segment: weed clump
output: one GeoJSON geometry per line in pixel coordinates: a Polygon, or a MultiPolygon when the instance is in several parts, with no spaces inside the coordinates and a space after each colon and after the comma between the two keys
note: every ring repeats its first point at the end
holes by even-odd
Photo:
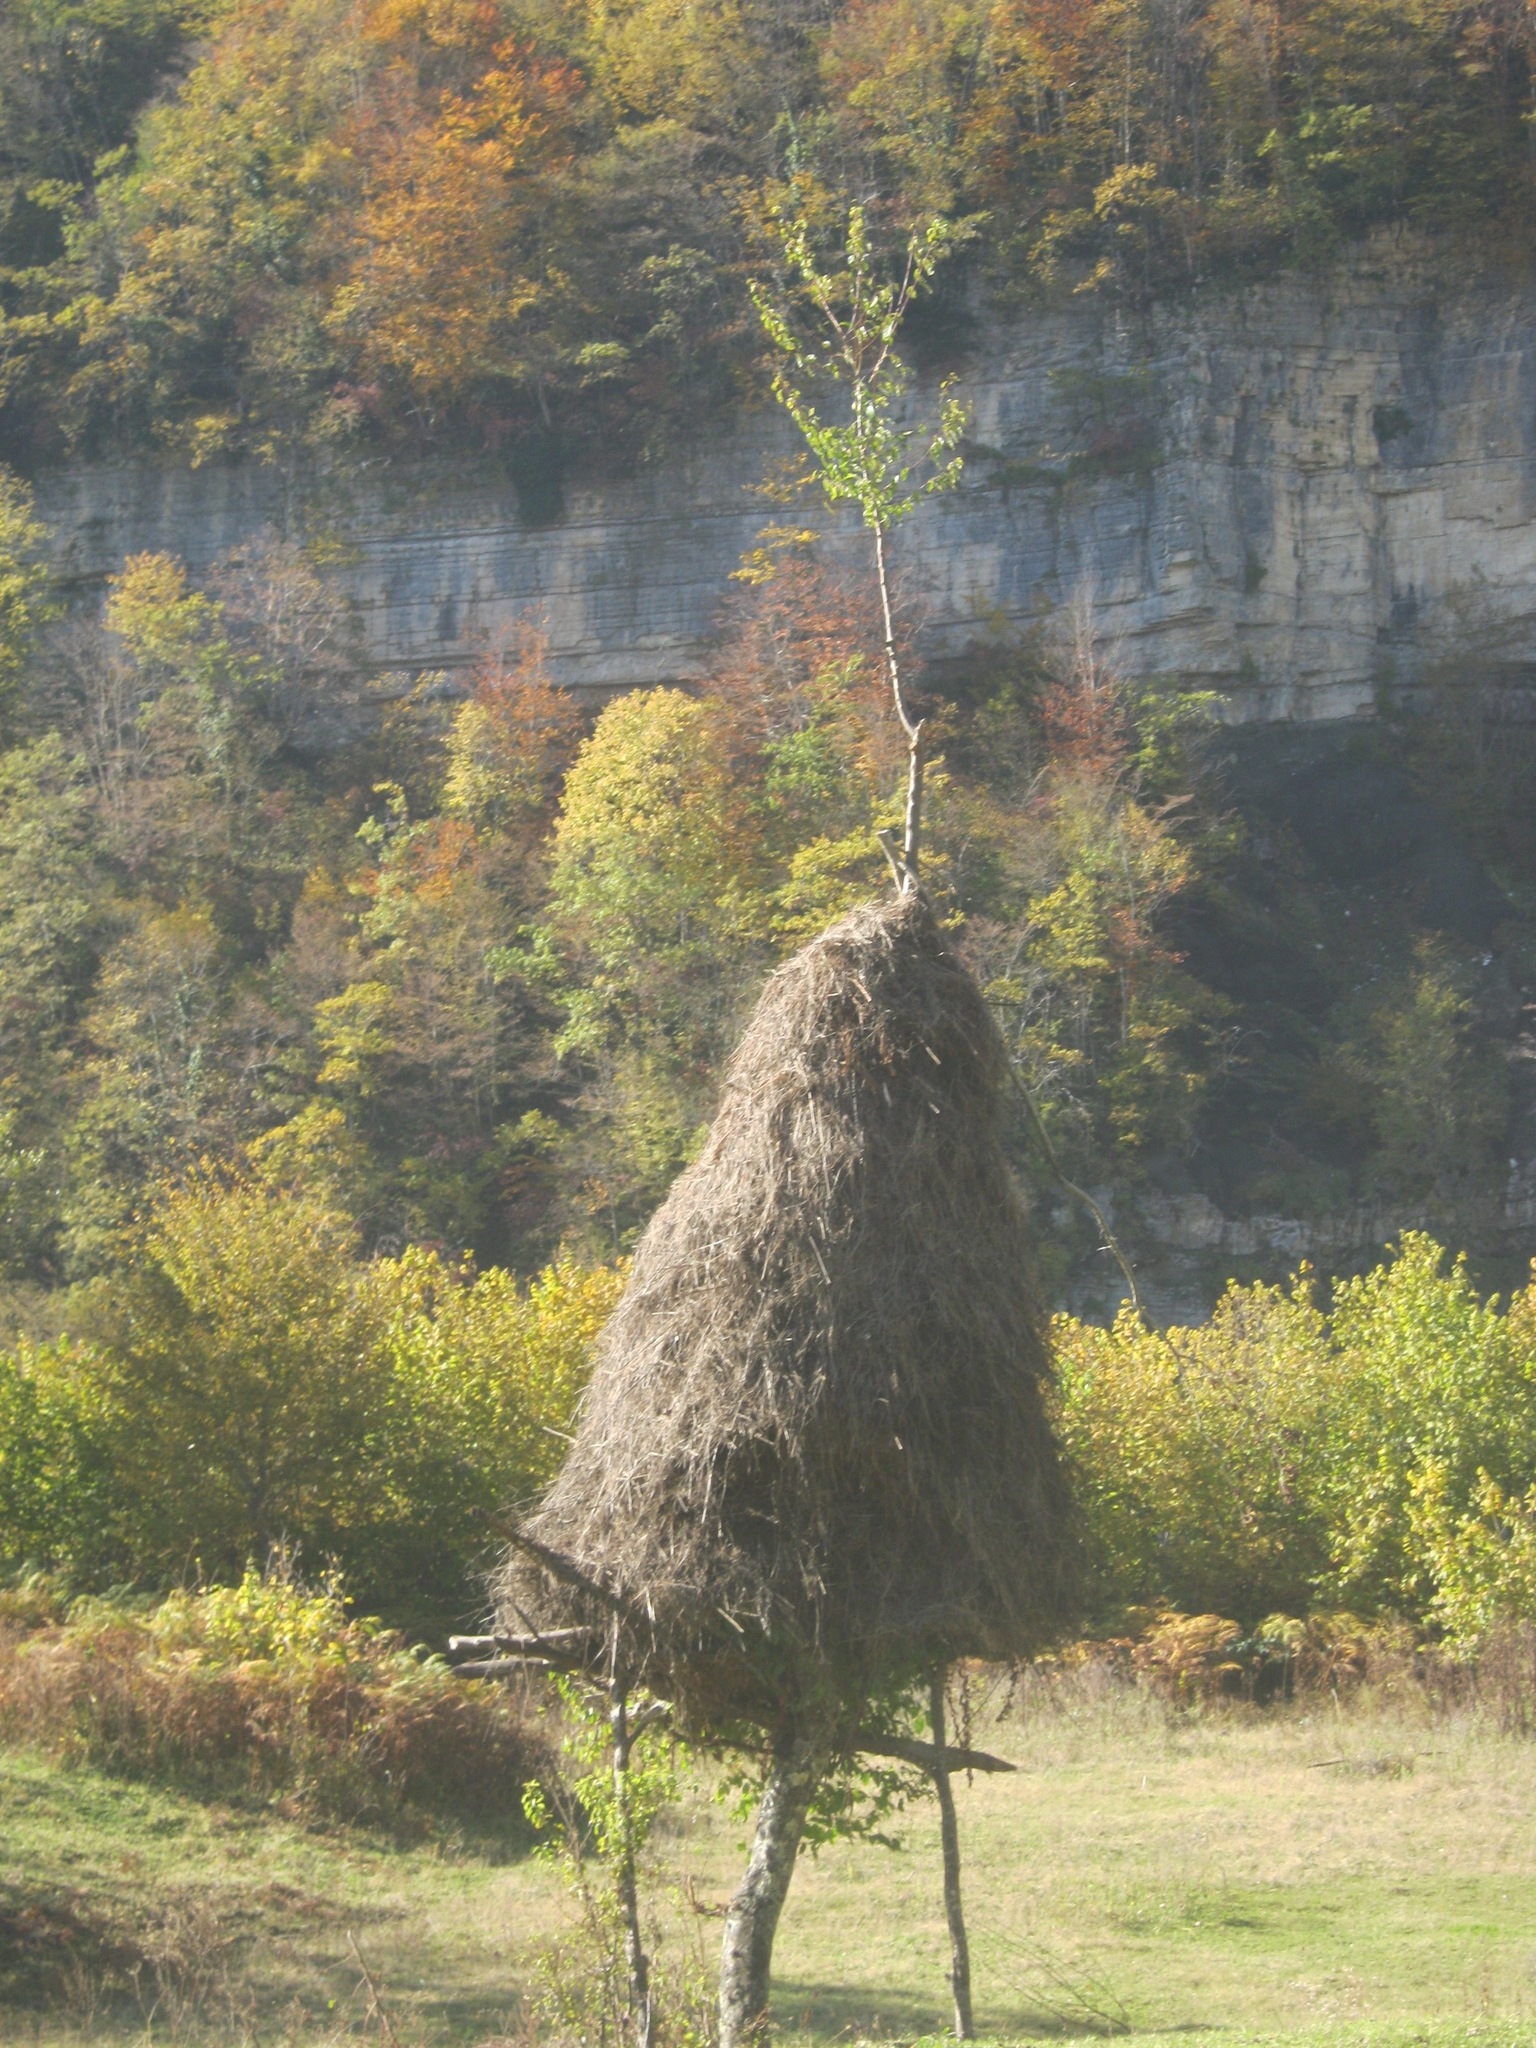
{"type": "Polygon", "coordinates": [[[251,1570],[237,1586],[174,1593],[157,1604],[115,1596],[48,1603],[37,1592],[8,1600],[0,1614],[0,1739],[31,1742],[56,1757],[235,1804],[273,1808],[294,1819],[367,1824],[411,1837],[446,1822],[480,1834],[523,1832],[522,1787],[547,1769],[546,1746],[515,1696],[495,1684],[467,1682],[374,1621],[352,1616],[336,1583],[313,1588],[251,1570]]]}

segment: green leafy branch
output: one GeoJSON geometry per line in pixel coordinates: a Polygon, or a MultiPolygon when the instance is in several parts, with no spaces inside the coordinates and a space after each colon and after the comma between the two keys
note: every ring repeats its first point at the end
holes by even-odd
{"type": "Polygon", "coordinates": [[[938,419],[924,424],[902,424],[897,409],[911,382],[911,371],[896,351],[897,334],[914,298],[929,289],[940,262],[974,232],[975,224],[933,217],[909,235],[899,276],[884,276],[871,248],[866,211],[858,204],[850,206],[841,269],[822,268],[803,212],[783,205],[772,212],[771,222],[796,293],[816,314],[815,331],[806,335],[794,317],[793,304],[754,280],[749,289],[762,326],[780,355],[771,387],[807,441],[827,502],[856,504],[872,537],[875,574],[881,606],[884,657],[894,711],[908,742],[908,789],[900,852],[889,835],[880,835],[900,892],[917,888],[924,757],[922,720],[914,717],[904,692],[893,623],[888,555],[890,531],[928,497],[954,489],[960,479],[967,412],[948,379],[941,388],[938,419]],[[818,387],[847,388],[847,417],[830,419],[817,402],[818,387]]]}

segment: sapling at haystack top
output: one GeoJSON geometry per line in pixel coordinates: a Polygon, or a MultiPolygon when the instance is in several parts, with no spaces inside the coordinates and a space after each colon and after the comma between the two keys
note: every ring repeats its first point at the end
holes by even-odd
{"type": "Polygon", "coordinates": [[[927,290],[941,261],[971,229],[936,215],[909,235],[897,273],[884,276],[871,244],[866,210],[857,204],[849,209],[842,268],[821,267],[803,211],[785,205],[770,216],[792,286],[789,295],[777,294],[758,281],[749,287],[762,325],[779,353],[772,388],[803,434],[828,503],[856,505],[871,536],[874,574],[880,604],[884,662],[895,715],[907,741],[909,765],[901,846],[881,836],[900,892],[917,888],[923,798],[924,730],[903,681],[894,620],[890,552],[893,530],[926,498],[955,488],[963,468],[958,449],[968,414],[948,383],[941,388],[938,419],[926,425],[903,424],[898,409],[912,379],[894,344],[913,299],[927,290]],[[847,419],[828,418],[822,406],[833,391],[845,394],[847,419]]]}

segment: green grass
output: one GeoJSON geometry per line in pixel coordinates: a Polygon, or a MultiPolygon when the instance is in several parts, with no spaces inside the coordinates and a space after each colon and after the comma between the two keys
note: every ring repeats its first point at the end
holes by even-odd
{"type": "MultiPolygon", "coordinates": [[[[1536,2025],[1536,1749],[1466,1721],[1393,1712],[1176,1720],[1136,1695],[1106,1694],[990,1732],[1021,1769],[960,1791],[979,2020],[991,2038],[1048,2042],[1110,2032],[1142,2044],[1185,2038],[1219,2048],[1533,2048],[1536,2025]]],[[[153,2010],[153,2039],[310,2042],[380,2032],[352,1945],[366,1959],[402,2044],[473,2044],[523,2033],[517,2002],[537,1949],[567,1924],[559,1877],[531,1857],[498,1864],[450,1847],[406,1849],[214,1808],[14,1754],[0,1755],[0,2038],[51,2042],[142,2036],[153,2010]]],[[[926,2040],[944,2027],[946,1953],[932,1815],[908,1814],[900,1853],[845,1843],[802,1860],[778,1941],[776,2010],[787,2041],[926,2040]]],[[[662,1946],[712,1947],[745,1832],[695,1784],[656,1842],[662,1946]]]]}
{"type": "Polygon", "coordinates": [[[104,2035],[310,2040],[362,2024],[368,2003],[353,1945],[383,1986],[390,2014],[408,2038],[474,2042],[506,2030],[517,2003],[512,1952],[556,1928],[556,1904],[547,1876],[437,1850],[401,1850],[349,1833],[318,1834],[276,1818],[237,1812],[0,1751],[0,2038],[55,2042],[104,2035]]]}

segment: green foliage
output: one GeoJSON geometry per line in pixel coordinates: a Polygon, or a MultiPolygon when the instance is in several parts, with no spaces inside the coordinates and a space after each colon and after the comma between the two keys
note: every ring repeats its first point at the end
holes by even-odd
{"type": "MultiPolygon", "coordinates": [[[[663,1715],[644,1724],[630,1746],[627,1771],[614,1773],[609,1702],[574,1679],[562,1676],[554,1681],[562,1706],[562,1751],[567,1767],[564,1789],[570,1803],[563,1810],[544,1784],[533,1780],[523,1790],[524,1809],[533,1828],[545,1837],[545,1852],[565,1865],[575,1881],[579,1880],[582,1861],[590,1851],[611,1868],[624,1858],[640,1858],[661,1815],[678,1799],[681,1747],[663,1715]]],[[[637,1694],[627,1702],[626,1711],[642,1723],[651,1700],[637,1694]]]]}
{"type": "Polygon", "coordinates": [[[998,895],[1010,915],[989,946],[984,983],[1017,1063],[1055,1137],[1098,1171],[1111,1157],[1122,1174],[1146,1153],[1186,1151],[1199,1128],[1203,1097],[1222,1064],[1231,1008],[1190,970],[1167,932],[1170,917],[1214,869],[1222,849],[1202,797],[1200,743],[1211,722],[1207,693],[1135,693],[1095,656],[1083,621],[1074,647],[1055,663],[1038,701],[1047,762],[1034,772],[1004,872],[1013,888],[998,895]]]}
{"type": "Polygon", "coordinates": [[[1442,1628],[1452,1649],[1476,1653],[1495,1633],[1511,1624],[1536,1622],[1536,1487],[1512,1496],[1482,1471],[1471,1503],[1459,1514],[1449,1498],[1448,1474],[1442,1462],[1431,1457],[1415,1477],[1410,1512],[1413,1544],[1435,1586],[1429,1617],[1442,1628]]]}
{"type": "Polygon", "coordinates": [[[773,374],[773,393],[794,419],[815,459],[817,478],[829,502],[857,504],[866,526],[877,533],[898,524],[924,497],[955,488],[962,463],[956,451],[967,419],[963,405],[945,387],[938,423],[927,430],[899,424],[893,412],[910,383],[910,373],[894,347],[911,300],[928,288],[941,261],[967,232],[937,215],[909,238],[900,275],[880,281],[863,205],[850,207],[841,269],[825,272],[818,263],[809,226],[794,197],[769,214],[795,289],[820,318],[812,336],[798,332],[791,309],[755,282],[750,290],[761,324],[780,355],[773,374]],[[817,386],[846,386],[850,415],[846,425],[826,419],[812,395],[817,386]]]}
{"type": "Polygon", "coordinates": [[[289,1542],[303,1542],[317,1558],[352,1551],[369,1514],[371,1436],[388,1404],[376,1305],[358,1285],[349,1228],[313,1201],[234,1186],[205,1174],[163,1200],[121,1292],[103,1312],[102,1376],[109,1402],[122,1515],[138,1574],[170,1576],[189,1564],[203,1576],[225,1577],[253,1557],[263,1564],[289,1542]]]}
{"type": "Polygon", "coordinates": [[[64,1566],[88,1577],[93,1568],[118,1564],[112,1553],[110,1526],[115,1504],[107,1400],[89,1351],[67,1342],[49,1347],[21,1345],[12,1356],[0,1358],[0,1531],[5,1563],[14,1568],[28,1563],[64,1566]]]}
{"type": "Polygon", "coordinates": [[[1070,1322],[1057,1325],[1062,1424],[1075,1469],[1095,1588],[1105,1606],[1163,1600],[1192,1612],[1218,1610],[1256,1619],[1267,1612],[1304,1612],[1330,1565],[1329,1522],[1317,1499],[1325,1426],[1338,1385],[1323,1320],[1305,1292],[1234,1287],[1223,1296],[1209,1324],[1197,1329],[1150,1330],[1128,1309],[1108,1331],[1070,1322]]]}
{"type": "Polygon", "coordinates": [[[1352,1098],[1352,1124],[1363,1123],[1379,1149],[1377,1170],[1387,1185],[1411,1196],[1452,1204],[1460,1191],[1475,1183],[1501,1145],[1508,1117],[1508,1077],[1496,1052],[1477,1037],[1475,1011],[1443,949],[1421,939],[1404,986],[1371,1012],[1362,1036],[1344,1044],[1337,1057],[1352,1098]]]}
{"type": "Polygon", "coordinates": [[[632,694],[607,707],[570,767],[552,845],[547,922],[536,937],[541,978],[562,1003],[566,1019],[555,1048],[579,1056],[591,1077],[591,1102],[604,1130],[603,1161],[577,1167],[589,1213],[608,1216],[616,1239],[625,1241],[692,1153],[707,1117],[710,1081],[753,973],[765,964],[766,868],[760,822],[731,772],[727,732],[715,708],[673,689],[632,694]]]}
{"type": "MultiPolygon", "coordinates": [[[[615,1696],[564,1675],[553,1680],[561,1703],[563,1769],[524,1786],[524,1814],[540,1839],[540,1854],[563,1874],[577,1916],[576,1941],[547,1947],[534,1959],[540,1982],[535,2011],[541,2030],[611,2048],[634,2036],[634,2016],[627,1907],[638,1912],[640,1879],[646,1872],[647,1850],[657,1824],[678,1799],[686,1754],[671,1729],[669,1710],[644,1694],[628,1695],[621,1707],[631,1730],[622,1769],[615,1758],[615,1696]]],[[[651,1953],[646,1960],[650,2008],[669,2037],[692,2043],[701,2036],[692,2008],[702,2004],[696,1957],[676,1971],[670,1958],[651,1953]]],[[[639,1938],[654,1951],[655,1934],[642,1923],[639,1938]]]]}
{"type": "Polygon", "coordinates": [[[204,1174],[161,1197],[134,1261],[111,1292],[86,1291],[75,1318],[94,1341],[23,1349],[0,1371],[0,1544],[7,1561],[58,1564],[86,1579],[165,1583],[191,1572],[219,1581],[289,1552],[342,1565],[367,1598],[400,1619],[427,1624],[471,1597],[472,1573],[492,1546],[498,1515],[551,1477],[587,1371],[591,1346],[616,1298],[622,1275],[559,1262],[521,1290],[504,1271],[475,1275],[421,1249],[367,1266],[357,1262],[351,1227],[312,1197],[204,1174]]]}
{"type": "Polygon", "coordinates": [[[371,1269],[363,1282],[371,1308],[381,1319],[388,1402],[370,1434],[366,1511],[353,1547],[352,1579],[395,1615],[439,1611],[464,1598],[470,1571],[489,1559],[503,1514],[543,1490],[560,1464],[596,1341],[622,1290],[624,1270],[560,1259],[522,1288],[504,1270],[456,1270],[436,1254],[414,1248],[371,1269]]]}
{"type": "Polygon", "coordinates": [[[39,629],[54,612],[47,594],[47,570],[41,555],[47,532],[35,516],[30,490],[8,470],[0,464],[0,740],[4,740],[16,714],[17,702],[39,629]]]}
{"type": "Polygon", "coordinates": [[[1441,1469],[1446,1501],[1455,1512],[1470,1512],[1484,1471],[1502,1486],[1526,1485],[1536,1470],[1536,1413],[1531,1396],[1536,1377],[1531,1318],[1536,1299],[1528,1290],[1515,1297],[1506,1315],[1478,1295],[1461,1260],[1446,1274],[1440,1249],[1423,1237],[1408,1237],[1394,1264],[1341,1285],[1335,1292],[1331,1338],[1350,1375],[1352,1398],[1334,1422],[1330,1500],[1336,1584],[1345,1600],[1421,1611],[1434,1594],[1428,1563],[1415,1543],[1411,1511],[1415,1480],[1430,1467],[1441,1469]]]}
{"type": "Polygon", "coordinates": [[[1450,1266],[1432,1240],[1410,1234],[1390,1262],[1336,1287],[1325,1313],[1303,1279],[1290,1290],[1232,1286],[1205,1327],[1153,1332],[1127,1310],[1110,1332],[1064,1320],[1058,1324],[1062,1426],[1074,1461],[1095,1582],[1105,1606],[1165,1601],[1189,1611],[1229,1612],[1253,1624],[1269,1613],[1305,1614],[1312,1605],[1415,1617],[1469,1644],[1497,1619],[1528,1615],[1527,1496],[1536,1480],[1536,1292],[1527,1288],[1504,1310],[1474,1292],[1462,1262],[1450,1266]]]}
{"type": "Polygon", "coordinates": [[[0,1112],[4,1218],[0,1225],[0,1267],[36,1273],[50,1250],[57,1219],[50,1205],[61,1110],[67,1082],[71,1033],[91,980],[106,927],[106,887],[96,857],[94,822],[83,777],[55,733],[0,754],[0,1112]]]}
{"type": "Polygon", "coordinates": [[[570,1016],[561,1043],[591,1053],[628,1041],[663,1040],[681,1059],[719,1055],[722,1017],[708,1030],[709,994],[729,989],[732,956],[740,960],[761,917],[751,817],[733,784],[724,734],[709,706],[674,689],[632,693],[609,706],[572,764],[555,833],[550,881],[551,927],[584,961],[567,998],[570,1016]]]}
{"type": "MultiPolygon", "coordinates": [[[[801,1850],[813,1854],[837,1842],[862,1841],[896,1852],[904,1846],[901,1837],[890,1830],[891,1821],[934,1795],[933,1779],[919,1766],[882,1760],[859,1750],[836,1757],[818,1781],[801,1838],[801,1850]]],[[[897,1681],[866,1702],[859,1727],[864,1735],[925,1740],[929,1735],[925,1687],[897,1681]]],[[[715,1798],[743,1823],[757,1811],[763,1796],[770,1759],[753,1753],[754,1732],[744,1750],[730,1752],[715,1787],[715,1798]]]]}

